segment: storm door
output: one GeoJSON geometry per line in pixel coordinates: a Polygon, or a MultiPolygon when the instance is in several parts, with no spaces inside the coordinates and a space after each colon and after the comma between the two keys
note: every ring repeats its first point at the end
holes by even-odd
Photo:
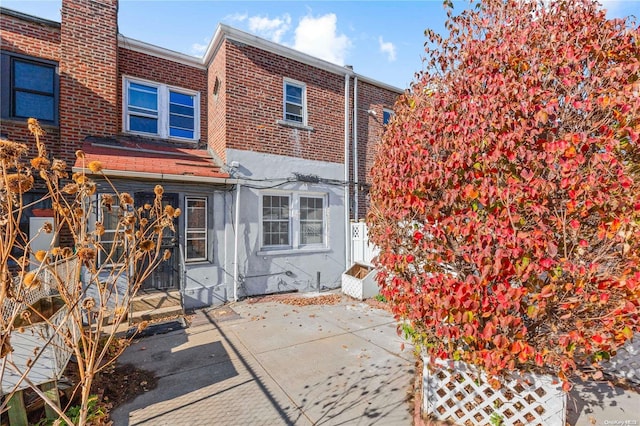
{"type": "MultiPolygon", "coordinates": [[[[160,290],[179,289],[179,265],[178,220],[174,220],[174,231],[169,228],[164,228],[160,251],[160,257],[167,249],[171,254],[168,260],[163,260],[150,276],[146,279],[142,286],[142,290],[151,290],[156,289],[160,290]]],[[[155,193],[136,193],[135,196],[136,207],[144,206],[145,203],[153,204],[155,197],[155,193]]],[[[172,193],[164,193],[162,200],[163,207],[169,205],[177,208],[179,199],[178,194],[172,193]]]]}

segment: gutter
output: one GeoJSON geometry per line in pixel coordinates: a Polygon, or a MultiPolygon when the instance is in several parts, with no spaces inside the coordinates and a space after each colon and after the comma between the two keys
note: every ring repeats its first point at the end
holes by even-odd
{"type": "Polygon", "coordinates": [[[345,185],[344,189],[345,223],[345,270],[349,268],[350,264],[350,241],[351,237],[350,226],[350,209],[349,194],[350,190],[349,185],[349,92],[350,72],[345,72],[345,97],[344,138],[344,177],[345,185]]]}
{"type": "Polygon", "coordinates": [[[237,179],[204,176],[184,175],[158,173],[129,171],[105,169],[104,168],[100,174],[87,173],[89,169],[75,166],[72,169],[73,172],[83,172],[89,175],[94,175],[99,176],[103,174],[108,177],[134,178],[143,179],[163,181],[193,182],[198,183],[227,184],[232,184],[237,183],[237,179]]]}
{"type": "Polygon", "coordinates": [[[354,85],[353,90],[354,94],[353,119],[353,146],[354,190],[354,219],[357,223],[359,219],[359,188],[358,165],[358,122],[357,118],[358,114],[358,76],[354,75],[354,85]]]}
{"type": "Polygon", "coordinates": [[[233,279],[234,283],[233,290],[233,300],[235,303],[238,299],[239,269],[238,260],[239,231],[239,223],[240,201],[241,183],[237,182],[236,189],[235,217],[234,254],[234,264],[233,279]]]}

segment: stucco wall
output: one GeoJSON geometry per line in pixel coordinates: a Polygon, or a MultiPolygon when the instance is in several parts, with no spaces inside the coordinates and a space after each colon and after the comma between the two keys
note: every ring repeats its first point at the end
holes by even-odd
{"type": "Polygon", "coordinates": [[[347,234],[345,226],[344,186],[338,182],[325,183],[287,182],[282,179],[292,177],[294,173],[317,176],[322,179],[340,181],[344,173],[343,164],[323,162],[291,157],[237,150],[227,150],[227,161],[239,161],[238,175],[253,180],[242,185],[240,196],[240,215],[238,228],[238,265],[241,278],[238,283],[239,295],[244,296],[289,291],[313,291],[339,287],[341,274],[345,269],[345,248],[344,239],[347,234]],[[284,194],[295,193],[302,195],[309,193],[315,195],[322,194],[326,195],[327,205],[325,209],[327,229],[326,233],[327,243],[325,248],[269,250],[260,247],[260,195],[266,190],[284,194]]]}

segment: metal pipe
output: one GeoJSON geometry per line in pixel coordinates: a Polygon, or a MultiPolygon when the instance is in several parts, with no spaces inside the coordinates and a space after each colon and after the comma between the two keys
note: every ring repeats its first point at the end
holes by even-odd
{"type": "Polygon", "coordinates": [[[234,275],[233,300],[236,301],[239,299],[237,294],[239,282],[239,273],[238,256],[239,234],[239,223],[240,201],[241,184],[238,182],[236,186],[236,190],[235,217],[234,256],[234,275]]]}
{"type": "Polygon", "coordinates": [[[345,107],[344,126],[345,126],[344,133],[344,173],[345,187],[344,191],[345,227],[345,268],[348,268],[350,263],[350,220],[349,197],[349,134],[350,136],[349,127],[349,91],[350,75],[347,71],[345,74],[345,102],[344,109],[345,107]]]}
{"type": "Polygon", "coordinates": [[[358,118],[357,120],[358,112],[358,78],[356,74],[354,77],[353,93],[354,91],[353,124],[353,163],[354,173],[353,171],[354,179],[354,220],[358,223],[359,217],[359,193],[358,170],[358,118]]]}

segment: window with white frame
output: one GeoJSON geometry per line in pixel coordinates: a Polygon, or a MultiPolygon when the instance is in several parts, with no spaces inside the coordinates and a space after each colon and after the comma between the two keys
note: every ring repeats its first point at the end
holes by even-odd
{"type": "Polygon", "coordinates": [[[300,223],[300,245],[323,244],[324,230],[324,210],[323,206],[324,202],[323,198],[319,197],[300,197],[300,215],[299,219],[300,223]]]}
{"type": "Polygon", "coordinates": [[[203,197],[187,197],[185,201],[186,209],[186,216],[185,220],[186,224],[186,261],[201,261],[207,259],[207,198],[203,197]]]}
{"type": "Polygon", "coordinates": [[[123,84],[124,91],[123,102],[123,121],[126,132],[153,135],[163,138],[175,138],[193,140],[198,140],[200,135],[199,128],[199,92],[184,89],[153,82],[125,77],[123,84]]]}
{"type": "Polygon", "coordinates": [[[327,198],[325,194],[294,193],[263,193],[261,197],[261,222],[262,248],[267,250],[274,249],[322,248],[326,247],[327,239],[326,235],[327,205],[327,198]]]}
{"type": "Polygon", "coordinates": [[[303,125],[307,125],[306,108],[306,84],[288,79],[284,79],[284,121],[295,122],[303,125]]]}
{"type": "Polygon", "coordinates": [[[287,247],[291,245],[290,224],[290,209],[291,201],[289,195],[264,195],[262,198],[262,226],[263,246],[268,247],[287,247]]]}

